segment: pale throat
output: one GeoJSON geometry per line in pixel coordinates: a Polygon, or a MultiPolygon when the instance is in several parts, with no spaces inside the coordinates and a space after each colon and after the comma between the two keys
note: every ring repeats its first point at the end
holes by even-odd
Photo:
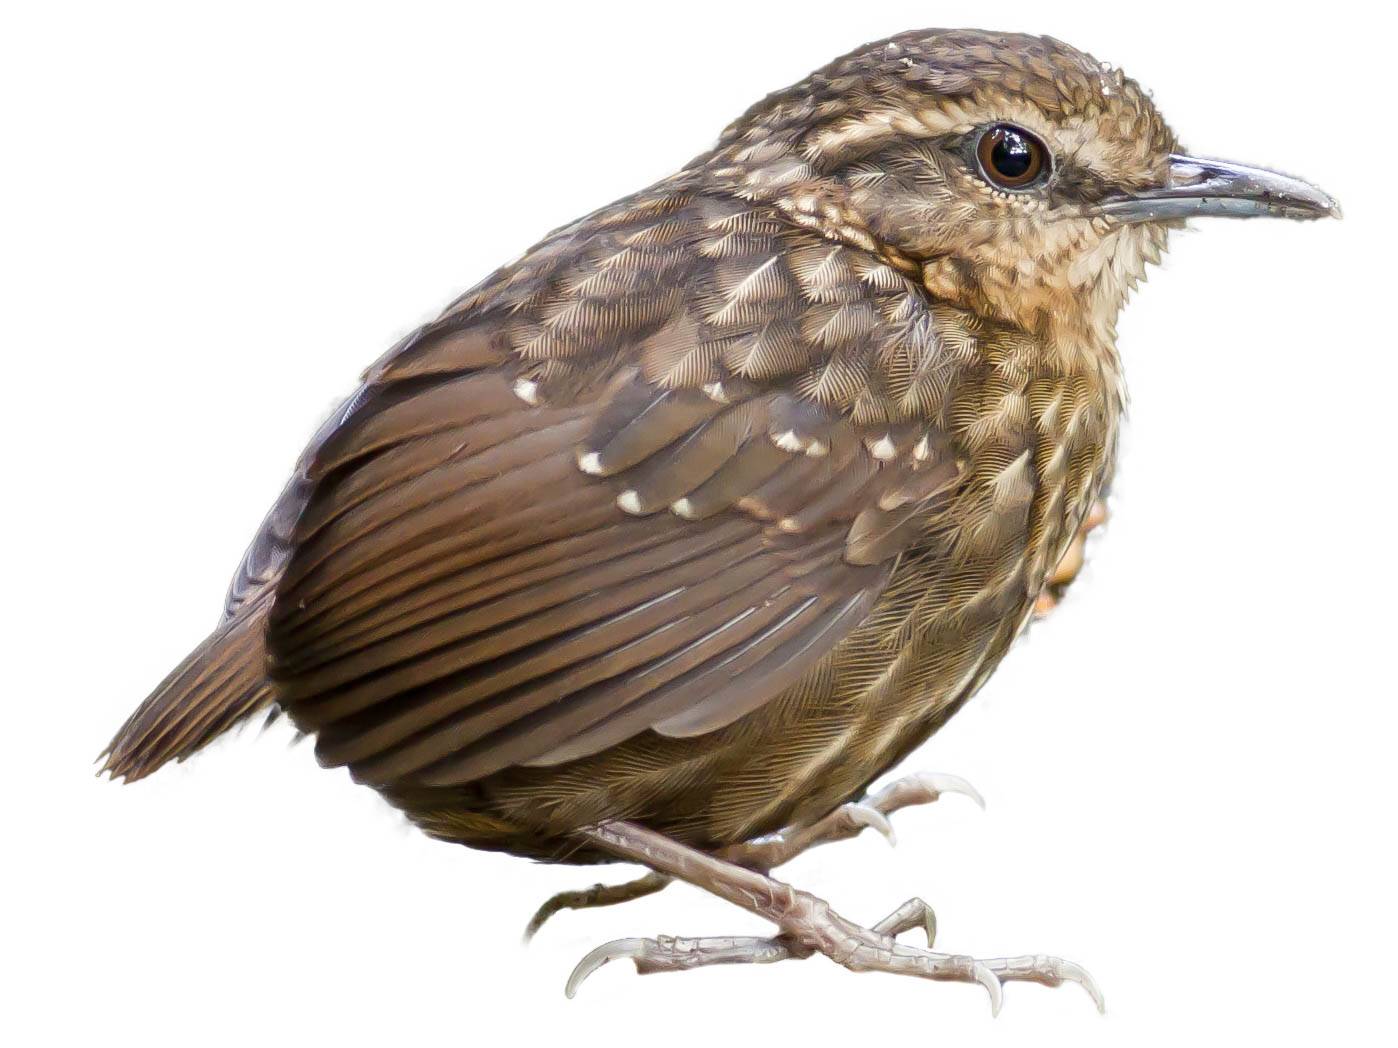
{"type": "Polygon", "coordinates": [[[1105,229],[1083,226],[1071,235],[1045,241],[1016,258],[990,244],[975,257],[928,258],[922,265],[922,284],[933,298],[973,311],[995,322],[1013,325],[1036,338],[1057,367],[1065,373],[1096,373],[1108,388],[1116,390],[1124,406],[1120,359],[1116,347],[1116,321],[1123,306],[1150,264],[1158,262],[1167,242],[1167,228],[1142,224],[1105,229]]]}

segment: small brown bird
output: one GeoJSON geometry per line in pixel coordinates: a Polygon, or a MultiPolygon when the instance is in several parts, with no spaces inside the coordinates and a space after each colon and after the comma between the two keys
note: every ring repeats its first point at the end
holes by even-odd
{"type": "Polygon", "coordinates": [[[1051,38],[934,29],[866,45],[753,107],[680,172],[553,233],[388,352],[312,441],[236,573],[221,624],[128,719],[104,754],[110,774],[133,781],[192,753],[255,711],[274,706],[314,738],[321,763],[347,767],[434,838],[556,862],[636,861],[654,871],[636,883],[555,897],[538,914],[638,897],[679,877],[774,922],[774,938],[622,939],[584,958],[568,988],[609,958],[630,957],[642,972],[825,955],[848,967],[982,983],[998,1008],[1003,980],[1094,985],[1077,964],[1046,956],[975,960],[905,945],[897,934],[934,921],[919,899],[865,929],[768,874],[807,846],[886,826],[891,811],[969,787],[951,776],[915,775],[859,801],[869,784],[937,730],[985,681],[1036,610],[1070,580],[1112,468],[1124,395],[1114,326],[1125,297],[1183,219],[1196,215],[1314,217],[1339,214],[1333,200],[1309,184],[1258,169],[1186,156],[1143,90],[1119,72],[1051,38]]]}

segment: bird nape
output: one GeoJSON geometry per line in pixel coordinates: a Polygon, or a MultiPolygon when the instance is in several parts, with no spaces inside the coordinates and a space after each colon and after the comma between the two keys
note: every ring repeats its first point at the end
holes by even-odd
{"type": "Polygon", "coordinates": [[[1267,171],[1187,157],[1143,90],[1119,72],[1051,38],[934,29],[866,45],[755,105],[679,173],[555,232],[390,350],[309,445],[238,569],[221,624],[128,719],[106,751],[105,770],[130,781],[187,756],[254,711],[273,705],[315,739],[318,758],[376,789],[432,837],[557,862],[637,861],[653,872],[634,883],[559,896],[544,905],[530,930],[560,908],[610,904],[687,880],[773,922],[773,938],[621,939],[587,956],[568,988],[605,960],[628,957],[644,972],[825,955],[848,967],[981,983],[998,1009],[1003,981],[1077,982],[1102,999],[1080,966],[1045,956],[980,960],[932,951],[933,913],[916,899],[866,929],[769,873],[809,846],[887,826],[894,809],[973,789],[952,776],[914,775],[867,798],[866,787],[935,731],[985,682],[1017,635],[1069,585],[1111,477],[1124,394],[1114,332],[1118,310],[1175,225],[1194,215],[1316,217],[1339,214],[1334,201],[1311,185],[1267,171]],[[897,940],[915,926],[927,929],[927,950],[897,940]]]}

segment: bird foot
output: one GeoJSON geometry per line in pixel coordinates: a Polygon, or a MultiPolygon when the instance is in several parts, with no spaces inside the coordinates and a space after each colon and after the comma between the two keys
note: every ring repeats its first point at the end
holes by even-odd
{"type": "Polygon", "coordinates": [[[872,828],[883,835],[892,846],[897,844],[897,836],[888,817],[902,808],[935,802],[944,794],[954,793],[966,796],[984,809],[985,803],[979,792],[967,781],[955,775],[919,772],[898,779],[867,798],[845,804],[808,827],[791,828],[725,849],[719,854],[725,859],[756,870],[768,871],[786,863],[813,847],[853,838],[867,828],[872,828]]]}
{"type": "MultiPolygon", "coordinates": [[[[812,847],[853,838],[867,828],[874,828],[894,846],[898,840],[888,817],[902,808],[935,802],[945,793],[965,794],[984,809],[984,801],[978,791],[963,778],[947,774],[920,772],[900,778],[864,800],[847,803],[808,827],[786,829],[721,851],[722,857],[740,865],[765,872],[783,864],[812,847]]],[[[562,910],[610,906],[648,896],[665,888],[673,879],[653,871],[638,879],[618,885],[595,884],[588,888],[559,892],[543,902],[528,923],[522,938],[527,944],[547,920],[562,910]]]]}
{"type": "Polygon", "coordinates": [[[585,955],[570,975],[564,992],[571,999],[588,976],[610,961],[630,959],[640,974],[685,970],[719,964],[766,964],[788,959],[801,960],[819,952],[852,971],[881,971],[943,981],[978,983],[988,992],[993,1016],[1002,1006],[1002,984],[1011,981],[1031,981],[1054,987],[1070,981],[1081,985],[1102,1013],[1106,1010],[1103,996],[1088,972],[1073,962],[1042,954],[986,959],[930,951],[935,934],[935,916],[925,902],[914,897],[869,929],[845,920],[820,899],[795,892],[796,910],[785,919],[783,934],[772,937],[684,937],[626,938],[607,943],[585,955]],[[926,928],[929,949],[920,949],[897,942],[896,935],[917,927],[926,928]]]}
{"type": "Polygon", "coordinates": [[[697,850],[637,824],[619,821],[604,823],[580,833],[595,846],[701,888],[775,924],[779,933],[771,937],[742,937],[623,939],[600,946],[581,960],[568,980],[566,991],[570,998],[589,974],[611,960],[630,958],[642,974],[730,963],[769,963],[789,959],[803,959],[818,952],[852,971],[881,971],[935,980],[979,983],[989,994],[993,1013],[999,1011],[1005,981],[1030,981],[1052,986],[1076,981],[1104,1011],[1103,997],[1082,966],[1056,957],[1035,955],[983,959],[916,948],[898,941],[897,935],[920,926],[926,930],[930,946],[935,936],[935,918],[926,903],[913,898],[869,929],[838,915],[825,901],[761,872],[697,850]]]}

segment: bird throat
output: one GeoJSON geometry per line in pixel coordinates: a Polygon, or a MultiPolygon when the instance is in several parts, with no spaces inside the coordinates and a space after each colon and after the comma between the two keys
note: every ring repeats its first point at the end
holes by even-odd
{"type": "Polygon", "coordinates": [[[1073,230],[1056,242],[1046,242],[1032,266],[986,253],[972,259],[957,254],[930,258],[921,263],[920,282],[934,300],[966,309],[994,322],[1013,326],[1038,340],[1046,353],[1066,373],[1096,372],[1111,388],[1121,386],[1121,368],[1116,346],[1116,320],[1131,292],[1145,276],[1147,265],[1158,262],[1166,245],[1168,229],[1159,225],[1132,225],[1104,228],[1095,224],[1073,230]]]}

